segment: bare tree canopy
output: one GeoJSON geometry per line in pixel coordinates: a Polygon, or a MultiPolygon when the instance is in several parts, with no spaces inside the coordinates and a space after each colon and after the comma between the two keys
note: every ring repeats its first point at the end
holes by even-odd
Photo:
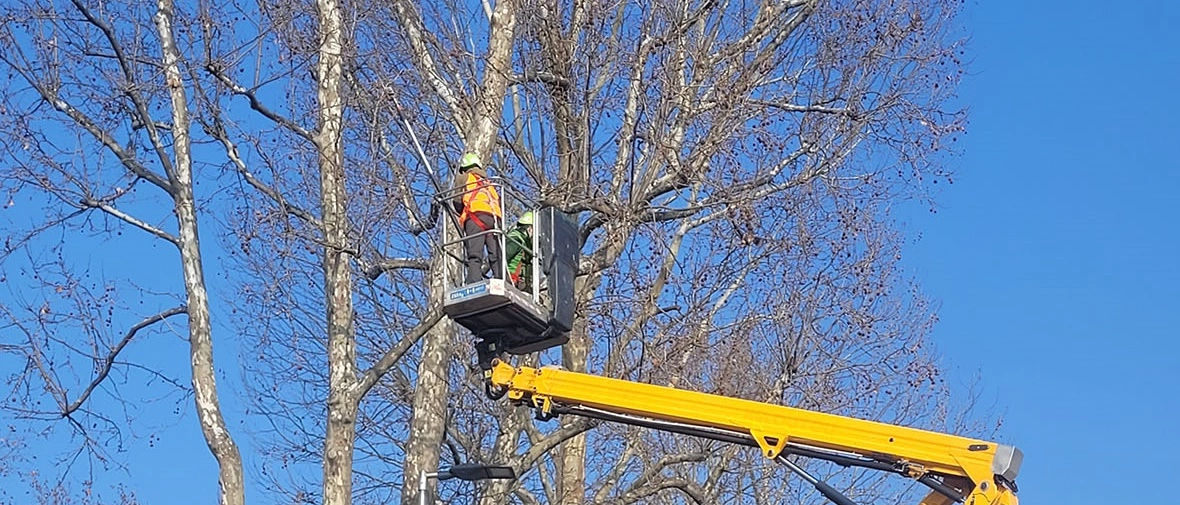
{"type": "MultiPolygon", "coordinates": [[[[452,499],[477,492],[485,503],[816,503],[755,451],[574,418],[543,424],[482,394],[467,333],[442,318],[438,306],[446,284],[437,249],[440,208],[433,202],[462,152],[475,152],[530,197],[578,215],[584,255],[577,280],[578,324],[564,349],[525,359],[603,375],[937,429],[958,429],[963,401],[951,401],[925,337],[936,319],[932,305],[899,267],[902,241],[889,210],[951,179],[945,164],[966,117],[952,102],[962,70],[957,4],[927,0],[663,1],[278,1],[149,5],[22,0],[3,9],[4,86],[0,96],[0,196],[14,203],[0,265],[10,295],[0,299],[0,358],[13,373],[3,408],[17,416],[25,434],[67,421],[77,450],[98,462],[115,458],[122,440],[96,435],[173,414],[173,408],[147,408],[128,419],[113,418],[107,400],[134,404],[136,396],[103,386],[111,375],[195,398],[200,424],[230,488],[241,489],[241,465],[201,374],[212,384],[211,339],[239,351],[241,362],[217,365],[242,381],[243,421],[259,468],[251,474],[270,500],[324,503],[417,502],[417,475],[449,463],[482,462],[513,465],[521,479],[478,487],[430,489],[452,499]],[[122,358],[144,335],[185,335],[194,352],[189,369],[122,358]],[[157,264],[155,243],[178,246],[182,269],[157,264]],[[144,278],[121,261],[144,262],[184,283],[144,278]],[[102,420],[97,427],[78,422],[76,411],[102,420]],[[197,248],[197,222],[209,238],[197,248]]],[[[906,490],[853,471],[840,481],[858,500],[891,499],[906,490]]]]}

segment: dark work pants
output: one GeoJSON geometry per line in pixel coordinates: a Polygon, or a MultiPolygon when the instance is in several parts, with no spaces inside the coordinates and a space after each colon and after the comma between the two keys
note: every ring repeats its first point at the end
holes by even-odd
{"type": "Polygon", "coordinates": [[[464,242],[466,257],[466,275],[465,284],[470,284],[482,280],[482,261],[485,248],[494,278],[503,278],[502,266],[500,260],[499,233],[489,233],[478,236],[472,236],[487,230],[493,230],[496,226],[495,217],[485,213],[476,213],[464,223],[464,234],[469,237],[464,242]],[[485,226],[481,227],[474,220],[478,219],[485,226]]]}

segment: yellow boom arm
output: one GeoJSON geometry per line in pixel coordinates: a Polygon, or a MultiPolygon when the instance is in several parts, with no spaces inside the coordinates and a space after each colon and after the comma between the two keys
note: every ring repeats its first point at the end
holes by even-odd
{"type": "Polygon", "coordinates": [[[565,413],[590,416],[671,431],[758,446],[766,457],[785,462],[837,503],[853,503],[820,481],[817,485],[812,478],[784,457],[791,454],[822,458],[842,464],[892,471],[918,480],[933,489],[920,505],[945,505],[959,501],[969,505],[1018,505],[1014,482],[1023,455],[1014,446],[783,406],[602,377],[550,368],[513,367],[496,359],[490,371],[489,387],[506,392],[510,400],[530,404],[542,417],[565,413]]]}

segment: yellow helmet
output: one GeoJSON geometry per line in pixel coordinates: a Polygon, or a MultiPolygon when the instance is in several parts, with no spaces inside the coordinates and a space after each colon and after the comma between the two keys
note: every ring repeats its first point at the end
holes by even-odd
{"type": "Polygon", "coordinates": [[[482,163],[478,155],[474,153],[467,153],[462,156],[460,163],[460,169],[465,169],[471,167],[478,166],[482,166],[482,163]]]}
{"type": "Polygon", "coordinates": [[[517,222],[520,225],[533,225],[534,221],[533,211],[528,211],[519,218],[517,222]]]}

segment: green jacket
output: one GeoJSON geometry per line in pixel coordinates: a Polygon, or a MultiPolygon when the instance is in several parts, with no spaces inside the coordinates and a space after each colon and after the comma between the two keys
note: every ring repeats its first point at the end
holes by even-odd
{"type": "Polygon", "coordinates": [[[531,286],[532,278],[532,240],[529,227],[518,225],[508,231],[505,236],[506,242],[507,274],[513,279],[519,279],[515,284],[519,287],[526,290],[531,286]]]}

